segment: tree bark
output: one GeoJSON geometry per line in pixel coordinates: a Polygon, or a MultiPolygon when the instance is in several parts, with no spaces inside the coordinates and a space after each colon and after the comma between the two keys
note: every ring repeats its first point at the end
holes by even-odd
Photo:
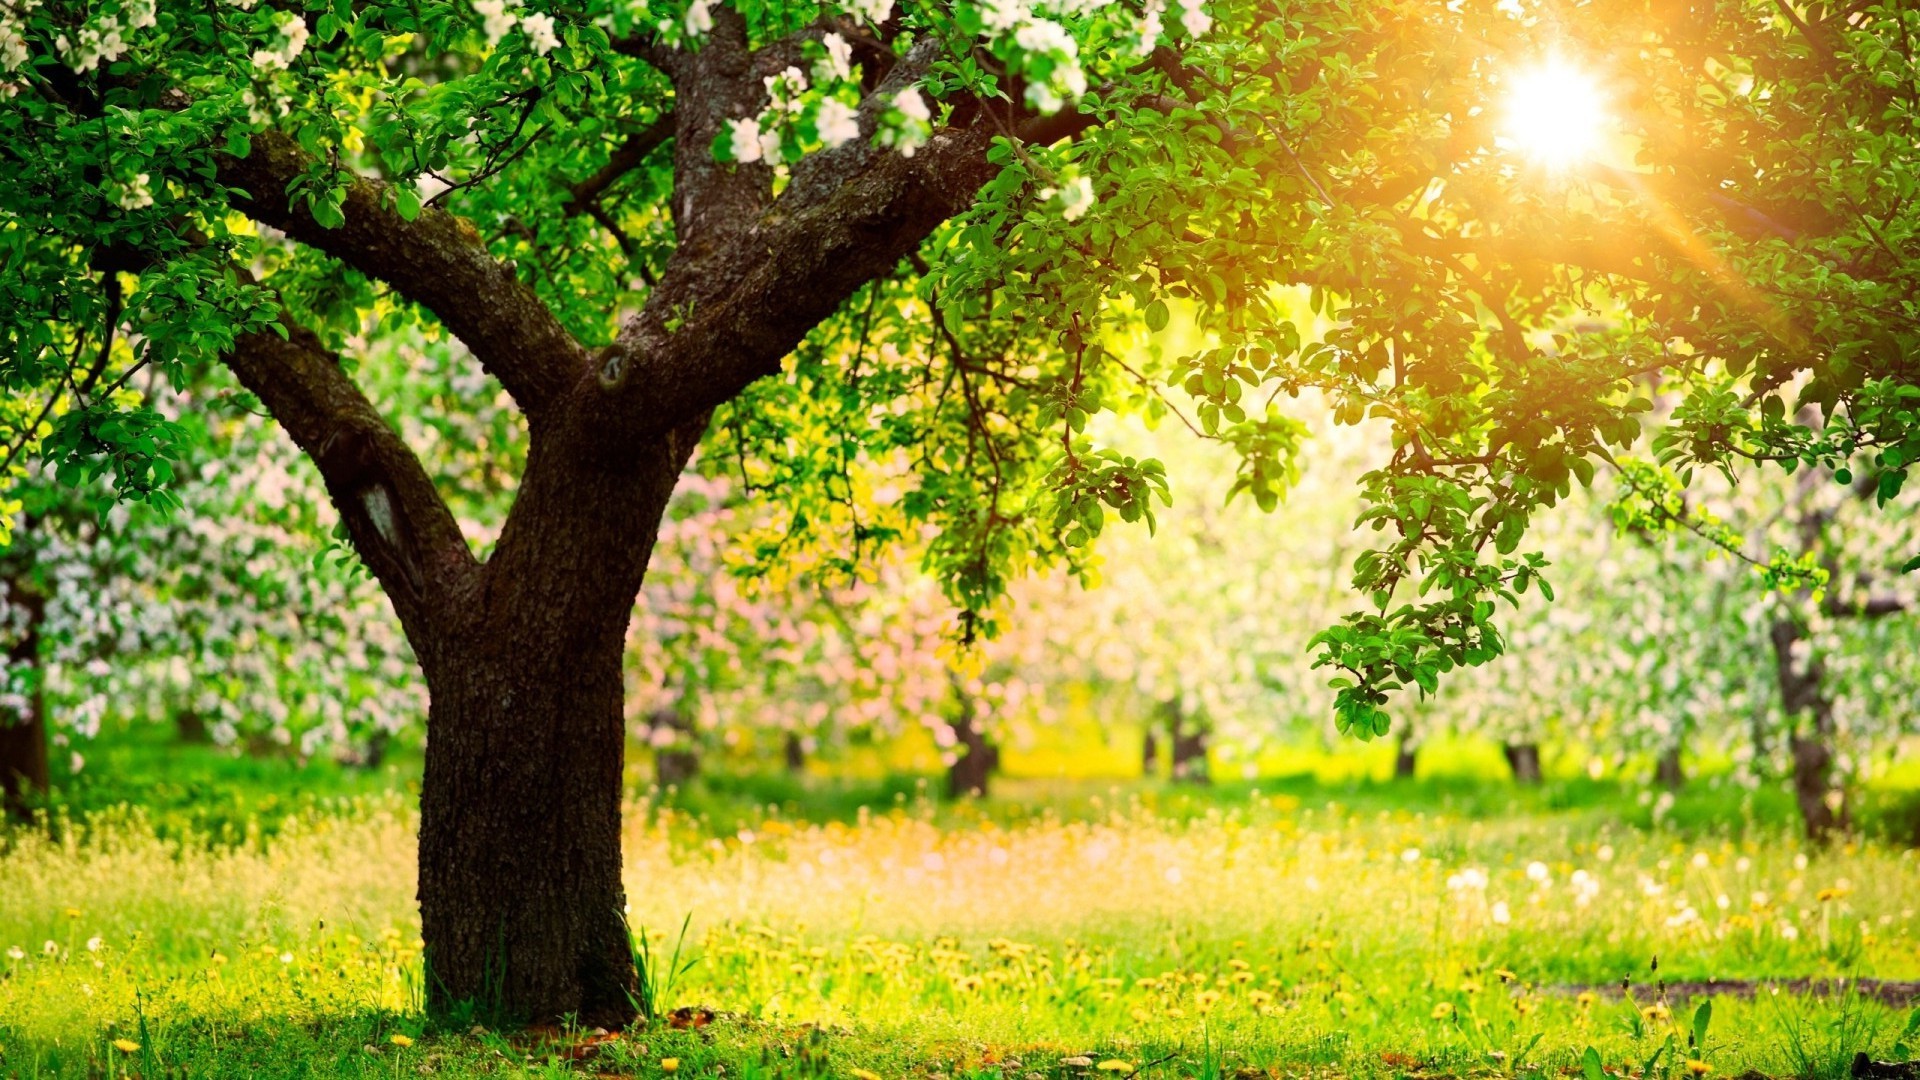
{"type": "Polygon", "coordinates": [[[1817,655],[1808,655],[1803,663],[1795,661],[1795,646],[1805,639],[1800,625],[1789,616],[1775,619],[1769,630],[1783,711],[1789,723],[1788,744],[1792,759],[1793,788],[1807,838],[1823,844],[1851,827],[1849,808],[1844,788],[1833,783],[1833,737],[1837,729],[1832,702],[1824,690],[1824,664],[1817,655]],[[1803,727],[1796,718],[1804,715],[1808,721],[1803,727]]]}
{"type": "Polygon", "coordinates": [[[625,738],[623,658],[628,623],[668,498],[700,432],[690,429],[664,441],[642,461],[610,469],[583,448],[544,445],[536,433],[523,486],[476,596],[458,598],[415,634],[431,692],[420,836],[420,898],[430,1011],[444,1016],[468,1011],[506,1021],[575,1016],[582,1025],[620,1026],[636,1015],[635,984],[622,875],[621,812],[625,738]]]}
{"type": "Polygon", "coordinates": [[[786,771],[791,774],[800,774],[805,771],[807,760],[806,748],[802,737],[797,733],[789,731],[785,735],[783,745],[783,758],[786,771]]]}
{"type": "Polygon", "coordinates": [[[958,755],[948,767],[947,792],[949,798],[956,799],[966,796],[985,797],[988,793],[989,780],[999,763],[999,750],[986,738],[977,721],[978,702],[955,679],[956,709],[952,725],[958,744],[958,755]]]}
{"type": "Polygon", "coordinates": [[[1515,782],[1524,785],[1537,785],[1542,782],[1543,776],[1538,745],[1530,742],[1505,744],[1503,752],[1509,765],[1515,782]]]}
{"type": "Polygon", "coordinates": [[[1416,777],[1418,748],[1407,734],[1403,732],[1396,743],[1394,777],[1398,780],[1410,780],[1416,777]]]}
{"type": "Polygon", "coordinates": [[[1159,752],[1159,742],[1157,733],[1150,724],[1144,732],[1142,747],[1142,773],[1144,777],[1150,778],[1154,777],[1157,771],[1159,752]]]}
{"type": "Polygon", "coordinates": [[[14,614],[18,636],[8,650],[9,672],[26,666],[30,684],[16,688],[23,692],[24,708],[0,711],[0,808],[9,817],[28,818],[34,798],[47,790],[50,778],[40,646],[40,631],[46,600],[31,584],[17,576],[6,580],[5,604],[14,614]]]}
{"type": "Polygon", "coordinates": [[[1674,745],[1663,750],[1656,763],[1656,784],[1669,790],[1677,790],[1684,786],[1686,780],[1680,746],[1674,745]]]}

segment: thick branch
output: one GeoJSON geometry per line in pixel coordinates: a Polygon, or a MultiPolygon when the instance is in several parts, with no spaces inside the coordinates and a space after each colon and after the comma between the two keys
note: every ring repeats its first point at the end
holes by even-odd
{"type": "Polygon", "coordinates": [[[418,647],[434,638],[417,632],[422,624],[468,586],[477,564],[458,525],[416,457],[342,369],[339,356],[283,313],[288,339],[271,332],[244,333],[223,359],[242,384],[260,398],[301,449],[315,462],[360,554],[381,582],[418,647]]]}
{"type": "Polygon", "coordinates": [[[516,277],[512,267],[495,260],[469,224],[445,211],[429,207],[410,223],[393,210],[390,188],[379,181],[357,176],[348,184],[341,227],[328,229],[315,221],[304,202],[288,199],[287,188],[315,162],[286,135],[271,131],[254,136],[249,157],[221,156],[219,182],[245,191],[233,201],[236,208],[390,286],[402,296],[425,307],[458,336],[532,418],[579,380],[587,368],[587,355],[541,300],[516,277]]]}

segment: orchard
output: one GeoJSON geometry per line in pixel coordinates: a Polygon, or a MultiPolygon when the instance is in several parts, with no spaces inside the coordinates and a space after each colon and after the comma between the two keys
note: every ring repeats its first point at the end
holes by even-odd
{"type": "Polygon", "coordinates": [[[1920,269],[1920,12],[1899,0],[848,0],[0,0],[0,613],[8,659],[0,695],[0,1077],[540,1072],[967,1077],[1259,1073],[1911,1076],[1920,1045],[1913,999],[1920,532],[1903,485],[1920,452],[1920,269]]]}

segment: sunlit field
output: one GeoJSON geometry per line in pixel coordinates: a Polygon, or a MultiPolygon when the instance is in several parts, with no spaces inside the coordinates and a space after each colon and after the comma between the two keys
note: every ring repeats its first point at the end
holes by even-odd
{"type": "Polygon", "coordinates": [[[20,832],[0,862],[0,1075],[574,1075],[1015,1077],[1140,1072],[1164,1076],[1556,1074],[1593,1059],[1609,1073],[1844,1076],[1855,1053],[1887,1054],[1909,1026],[1911,989],[1888,981],[1920,978],[1920,862],[1914,850],[1861,841],[1810,854],[1786,831],[1754,821],[1649,831],[1630,824],[1626,797],[1556,812],[1539,801],[1501,816],[1445,806],[1444,789],[1341,788],[1188,792],[1084,783],[1020,790],[1010,799],[945,808],[908,798],[818,825],[740,801],[723,831],[675,809],[635,804],[625,841],[630,915],[660,1012],[681,1018],[614,1037],[561,1029],[504,1035],[460,1023],[426,1024],[413,887],[415,817],[402,794],[369,795],[275,820],[271,838],[160,830],[140,812],[100,815],[56,839],[20,832]]]}

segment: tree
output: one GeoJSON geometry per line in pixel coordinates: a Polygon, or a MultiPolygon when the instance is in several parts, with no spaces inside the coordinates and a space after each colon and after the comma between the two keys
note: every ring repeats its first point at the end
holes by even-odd
{"type": "MultiPolygon", "coordinates": [[[[896,511],[933,534],[929,556],[967,640],[992,631],[1007,581],[1039,564],[1079,561],[1110,515],[1147,521],[1168,483],[1160,464],[1101,449],[1085,433],[1091,413],[1160,407],[1157,388],[1176,382],[1200,399],[1195,426],[1235,447],[1248,496],[1275,505],[1295,433],[1262,403],[1315,386],[1341,421],[1378,417],[1395,431],[1394,457],[1363,481],[1369,525],[1392,528],[1354,573],[1371,606],[1320,638],[1343,730],[1383,734],[1389,695],[1500,653],[1495,608],[1541,581],[1542,560],[1518,549],[1530,519],[1638,433],[1635,378],[1664,369],[1688,388],[1670,464],[1749,456],[1833,467],[1864,453],[1888,498],[1920,451],[1907,402],[1910,178],[1907,28],[1897,2],[1799,11],[1753,0],[1708,10],[1597,0],[1578,11],[1586,40],[1640,42],[1631,54],[1585,57],[1636,93],[1618,118],[1645,170],[1592,167],[1555,182],[1500,139],[1517,58],[1568,47],[1560,23],[1523,4],[1269,6],[1249,0],[1163,4],[773,4],[539,2],[265,5],[56,0],[0,8],[2,381],[17,445],[35,441],[62,481],[106,476],[124,499],[165,502],[181,430],[149,403],[120,398],[132,371],[225,365],[315,463],[356,550],[390,598],[431,689],[419,876],[430,1005],[618,1022],[634,1011],[619,856],[623,642],[674,482],[700,442],[766,476],[796,538],[861,555],[892,538],[854,477],[867,461],[906,458],[915,476],[896,511]],[[418,327],[454,335],[524,417],[528,448],[495,537],[476,537],[368,389],[365,342],[418,327]],[[1193,301],[1205,345],[1180,356],[1124,357],[1105,346],[1108,331],[1161,323],[1180,300],[1193,301]],[[1303,284],[1340,329],[1312,346],[1275,310],[1276,284],[1303,284]],[[1605,302],[1616,321],[1545,354],[1527,336],[1605,302]],[[1828,408],[1818,430],[1787,420],[1783,387],[1797,374],[1828,408]]],[[[458,413],[497,397],[478,388],[430,406],[458,413]]]]}

